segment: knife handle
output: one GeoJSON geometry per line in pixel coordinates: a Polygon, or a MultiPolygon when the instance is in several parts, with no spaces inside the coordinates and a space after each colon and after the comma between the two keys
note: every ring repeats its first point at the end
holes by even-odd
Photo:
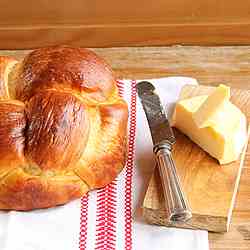
{"type": "Polygon", "coordinates": [[[187,201],[181,188],[180,181],[177,174],[176,169],[171,153],[171,146],[167,143],[163,143],[160,145],[156,145],[154,148],[154,152],[156,156],[157,161],[160,175],[162,182],[163,191],[164,195],[167,212],[168,220],[171,222],[184,222],[191,218],[192,214],[187,202],[187,201]]]}

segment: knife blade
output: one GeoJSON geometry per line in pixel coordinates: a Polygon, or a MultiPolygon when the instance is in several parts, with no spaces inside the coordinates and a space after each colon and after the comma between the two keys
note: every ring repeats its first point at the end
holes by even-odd
{"type": "Polygon", "coordinates": [[[150,130],[152,138],[153,144],[153,151],[155,155],[162,183],[163,191],[165,200],[165,204],[167,211],[167,217],[170,222],[184,222],[188,220],[193,216],[190,209],[186,198],[183,192],[181,187],[179,178],[176,169],[175,164],[172,157],[171,152],[173,146],[176,141],[174,134],[162,105],[159,97],[155,90],[155,88],[150,82],[146,81],[142,81],[136,85],[136,89],[146,115],[150,130]]]}
{"type": "Polygon", "coordinates": [[[171,144],[171,145],[175,143],[175,137],[171,127],[165,113],[160,100],[159,96],[155,93],[155,89],[153,85],[151,83],[144,81],[141,82],[136,85],[137,91],[137,92],[141,100],[142,105],[146,115],[152,136],[153,144],[156,145],[162,142],[162,141],[166,141],[171,144]]]}

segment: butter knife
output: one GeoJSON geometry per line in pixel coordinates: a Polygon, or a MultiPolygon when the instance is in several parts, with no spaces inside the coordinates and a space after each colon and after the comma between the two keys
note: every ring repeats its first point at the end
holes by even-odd
{"type": "Polygon", "coordinates": [[[172,148],[176,140],[173,132],[163,108],[161,104],[160,99],[155,91],[155,87],[151,83],[146,81],[142,81],[137,84],[136,87],[138,95],[140,98],[143,108],[147,118],[153,142],[153,151],[155,155],[162,183],[166,209],[167,209],[167,217],[170,223],[173,222],[184,222],[188,220],[192,217],[192,214],[184,194],[181,188],[180,182],[173,159],[171,153],[172,148]]]}

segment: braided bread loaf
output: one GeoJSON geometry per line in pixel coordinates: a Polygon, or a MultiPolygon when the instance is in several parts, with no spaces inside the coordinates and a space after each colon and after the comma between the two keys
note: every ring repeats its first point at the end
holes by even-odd
{"type": "Polygon", "coordinates": [[[91,189],[102,187],[111,182],[125,165],[127,121],[128,114],[126,102],[119,97],[113,73],[107,63],[91,51],[80,48],[73,48],[62,46],[57,46],[34,50],[20,62],[8,57],[0,57],[0,209],[28,210],[38,208],[45,208],[63,204],[73,199],[80,197],[91,189]]]}

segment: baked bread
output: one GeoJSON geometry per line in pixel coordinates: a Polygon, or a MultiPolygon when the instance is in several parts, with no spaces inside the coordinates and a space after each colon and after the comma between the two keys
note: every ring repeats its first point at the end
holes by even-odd
{"type": "Polygon", "coordinates": [[[105,186],[113,180],[125,165],[127,121],[128,115],[127,105],[124,100],[120,98],[112,70],[106,62],[91,51],[81,48],[74,48],[63,46],[54,46],[35,50],[29,54],[20,62],[12,58],[4,56],[0,57],[0,209],[27,210],[51,207],[65,203],[73,199],[80,197],[90,190],[105,186]]]}

